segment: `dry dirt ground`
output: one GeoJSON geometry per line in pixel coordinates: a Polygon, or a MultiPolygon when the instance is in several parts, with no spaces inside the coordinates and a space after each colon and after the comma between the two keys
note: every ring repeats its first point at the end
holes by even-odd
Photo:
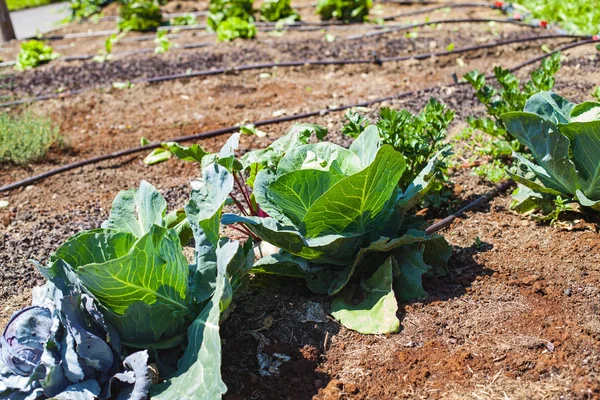
{"type": "MultiPolygon", "coordinates": [[[[453,399],[600,398],[600,239],[593,218],[568,232],[522,218],[509,210],[510,196],[504,193],[489,204],[460,218],[442,233],[454,247],[447,278],[426,281],[429,297],[400,307],[401,333],[387,336],[365,336],[345,329],[329,318],[317,323],[307,318],[307,309],[328,309],[329,298],[313,295],[300,281],[255,276],[248,289],[235,302],[234,311],[223,325],[223,372],[229,399],[356,399],[437,398],[453,399]],[[292,360],[282,366],[280,376],[262,377],[258,371],[257,353],[286,353],[292,360]]],[[[336,40],[327,42],[324,31],[273,33],[261,32],[255,41],[239,41],[191,50],[174,50],[164,55],[117,56],[109,63],[57,61],[34,71],[17,74],[4,70],[0,95],[16,99],[63,89],[95,87],[84,94],[31,104],[31,111],[52,116],[65,136],[66,148],[53,148],[45,161],[25,167],[0,164],[0,186],[64,164],[138,145],[140,137],[162,140],[240,123],[371,100],[438,85],[437,89],[373,105],[368,112],[375,114],[381,105],[417,111],[434,95],[458,112],[451,134],[459,133],[467,116],[483,113],[470,88],[446,86],[471,69],[490,72],[496,64],[509,68],[541,53],[541,44],[555,48],[571,39],[541,40],[425,60],[359,65],[276,68],[140,85],[124,90],[99,87],[117,81],[260,62],[397,56],[445,50],[451,43],[456,47],[548,33],[510,25],[470,24],[446,24],[418,30],[416,38],[397,32],[351,42],[344,37],[373,29],[365,26],[327,29],[336,40]]],[[[188,181],[199,174],[198,166],[173,160],[151,167],[142,164],[143,153],[85,167],[0,195],[10,205],[0,211],[0,327],[13,312],[28,303],[30,288],[44,281],[28,260],[44,261],[69,235],[101,225],[117,192],[137,185],[143,178],[159,188],[173,207],[182,207],[189,191],[188,181]]],[[[600,61],[593,45],[566,52],[564,65],[557,77],[557,92],[577,102],[590,99],[589,93],[600,80],[600,61]]],[[[454,193],[458,201],[466,202],[494,187],[464,169],[453,172],[454,193]]],[[[503,17],[487,8],[459,8],[400,18],[398,23],[462,17],[503,17]]],[[[52,42],[65,55],[96,53],[103,46],[103,37],[52,42]]],[[[243,136],[241,152],[264,146],[287,131],[291,123],[263,127],[267,137],[243,136]]],[[[342,113],[328,113],[309,120],[329,127],[332,141],[348,143],[341,135],[342,113]]],[[[55,34],[112,29],[115,22],[86,23],[67,25],[55,34]]],[[[179,44],[202,42],[214,44],[214,38],[201,31],[183,31],[171,40],[179,44]]],[[[386,3],[378,5],[374,12],[388,15],[423,9],[424,5],[404,6],[386,3]]],[[[207,3],[174,1],[165,7],[170,11],[205,10],[207,3]]],[[[153,48],[153,42],[122,41],[114,51],[153,48]]],[[[208,150],[217,150],[227,137],[216,137],[200,143],[208,150]]],[[[16,43],[0,48],[3,59],[14,57],[16,43]]],[[[304,20],[317,21],[310,7],[301,8],[304,20]]],[[[309,6],[311,2],[303,0],[293,4],[309,6]]],[[[531,66],[518,73],[525,78],[531,66]]]]}

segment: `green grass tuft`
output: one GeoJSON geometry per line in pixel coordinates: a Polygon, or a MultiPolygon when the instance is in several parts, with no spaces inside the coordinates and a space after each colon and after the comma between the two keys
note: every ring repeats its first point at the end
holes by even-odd
{"type": "Polygon", "coordinates": [[[52,121],[49,117],[43,117],[36,115],[29,111],[25,111],[17,115],[13,115],[6,113],[0,113],[0,163],[10,163],[20,165],[26,164],[38,161],[44,157],[52,145],[62,143],[62,137],[57,126],[52,121]]]}

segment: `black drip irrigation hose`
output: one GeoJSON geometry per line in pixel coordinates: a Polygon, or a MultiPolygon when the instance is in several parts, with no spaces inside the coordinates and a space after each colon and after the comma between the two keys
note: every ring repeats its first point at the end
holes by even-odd
{"type": "Polygon", "coordinates": [[[418,10],[410,11],[402,13],[392,15],[387,17],[381,18],[384,21],[394,20],[398,18],[419,15],[431,12],[448,8],[454,8],[452,9],[463,8],[485,8],[498,9],[494,4],[482,3],[448,3],[425,8],[418,10]]]}
{"type": "MultiPolygon", "coordinates": [[[[129,50],[131,51],[113,52],[109,54],[112,56],[123,56],[136,55],[150,53],[154,53],[154,48],[147,48],[149,49],[129,50]]],[[[189,44],[176,45],[169,50],[184,50],[193,49],[212,46],[212,43],[193,43],[189,44]]],[[[92,59],[99,54],[83,54],[85,55],[68,56],[61,58],[61,61],[69,62],[72,61],[83,61],[92,59]]],[[[0,63],[0,67],[5,67],[15,65],[17,61],[9,61],[0,63]]]]}
{"type": "MultiPolygon", "coordinates": [[[[451,51],[434,52],[422,54],[380,58],[376,56],[364,59],[324,60],[305,60],[273,63],[274,62],[213,69],[147,78],[142,78],[130,80],[131,84],[155,83],[173,80],[197,77],[210,76],[253,70],[275,68],[273,67],[284,68],[310,66],[345,65],[368,64],[380,65],[383,63],[405,61],[413,59],[418,60],[467,52],[532,41],[566,38],[575,39],[587,39],[589,36],[576,36],[560,34],[513,39],[511,40],[458,48],[451,51]]],[[[58,93],[50,93],[26,99],[0,103],[0,108],[2,108],[52,99],[70,97],[94,89],[112,87],[112,84],[65,91],[58,93]]]]}
{"type": "Polygon", "coordinates": [[[514,181],[509,180],[504,182],[503,182],[487,193],[460,209],[458,211],[431,225],[426,230],[426,234],[431,235],[451,225],[454,220],[460,217],[465,213],[479,207],[488,202],[499,194],[507,190],[514,185],[514,181]]]}
{"type": "MultiPolygon", "coordinates": [[[[7,192],[22,187],[27,186],[60,173],[104,161],[142,152],[153,150],[161,146],[161,142],[156,142],[147,145],[123,150],[100,156],[72,163],[38,174],[17,182],[0,187],[0,193],[7,192]]],[[[425,93],[443,87],[456,87],[468,84],[468,82],[459,82],[454,84],[439,85],[419,90],[402,92],[395,95],[354,104],[293,115],[277,118],[258,121],[253,124],[257,127],[283,123],[316,116],[322,116],[329,113],[342,111],[353,108],[366,107],[387,101],[395,100],[408,97],[420,93],[425,93]]],[[[240,125],[235,125],[202,133],[169,139],[165,139],[165,141],[185,142],[209,138],[235,132],[240,129],[240,125]]],[[[546,58],[557,52],[563,51],[570,48],[596,42],[597,40],[592,39],[575,43],[552,52],[520,64],[510,69],[512,73],[540,59],[546,58]]],[[[488,78],[494,78],[493,73],[485,77],[488,78]]],[[[463,213],[473,207],[465,209],[461,209],[463,213]]],[[[485,201],[481,200],[479,204],[485,201]]],[[[452,221],[447,222],[449,225],[452,221]]]]}
{"type": "Polygon", "coordinates": [[[521,21],[510,19],[477,18],[472,19],[448,19],[424,22],[398,26],[389,26],[379,30],[369,32],[362,34],[349,36],[344,39],[349,40],[354,40],[366,37],[370,37],[388,34],[390,33],[404,31],[432,25],[445,24],[474,23],[490,23],[509,24],[522,27],[535,28],[539,28],[539,25],[535,24],[527,23],[521,21]]]}

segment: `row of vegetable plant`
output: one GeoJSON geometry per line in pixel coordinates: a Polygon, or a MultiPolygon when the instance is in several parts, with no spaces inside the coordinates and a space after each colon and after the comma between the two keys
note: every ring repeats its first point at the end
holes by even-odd
{"type": "MultiPolygon", "coordinates": [[[[211,155],[198,146],[167,143],[146,158],[148,164],[173,156],[201,165],[201,177],[193,182],[189,201],[184,209],[167,212],[167,203],[157,190],[143,181],[138,189],[121,192],[115,199],[108,219],[97,229],[76,234],[59,247],[46,264],[37,266],[49,282],[34,290],[32,306],[15,313],[0,337],[0,396],[12,398],[51,398],[208,399],[219,398],[227,390],[221,379],[219,324],[227,316],[236,292],[242,288],[250,273],[274,274],[303,279],[312,291],[331,296],[331,315],[348,328],[372,335],[399,331],[398,304],[426,296],[422,277],[444,275],[452,250],[442,235],[426,233],[427,222],[416,213],[420,207],[442,204],[427,197],[428,193],[443,199],[449,152],[445,132],[455,114],[433,98],[420,114],[383,108],[375,124],[356,112],[348,112],[342,132],[355,139],[348,148],[326,141],[327,129],[316,124],[298,124],[268,147],[236,156],[241,133],[233,134],[219,152],[211,155]],[[273,244],[279,251],[255,259],[253,241],[273,244]],[[244,243],[227,238],[221,224],[248,237],[244,243]],[[183,248],[191,242],[195,251],[190,265],[183,248]]],[[[494,119],[469,119],[473,128],[484,129],[507,143],[516,162],[507,173],[519,183],[513,206],[517,211],[538,211],[555,219],[559,203],[568,208],[572,202],[596,211],[600,202],[600,102],[587,102],[576,105],[551,92],[560,57],[553,56],[532,73],[532,81],[521,87],[515,76],[499,68],[495,69],[502,91],[485,84],[484,76],[474,72],[466,76],[494,119]]]]}
{"type": "MultiPolygon", "coordinates": [[[[596,179],[600,176],[600,157],[596,157],[600,138],[600,131],[597,124],[600,117],[600,103],[590,101],[577,105],[549,91],[555,86],[555,75],[561,68],[561,53],[556,53],[542,61],[541,67],[532,71],[530,80],[522,84],[514,74],[498,66],[494,71],[499,88],[486,84],[484,75],[475,70],[464,76],[476,91],[477,98],[486,107],[487,116],[479,118],[470,117],[466,120],[470,126],[456,139],[466,142],[468,151],[474,154],[471,160],[475,172],[481,176],[495,182],[509,177],[519,184],[513,195],[514,200],[511,209],[539,220],[548,220],[555,224],[563,212],[574,212],[585,213],[585,208],[600,209],[596,179]]],[[[596,89],[591,95],[600,101],[596,95],[600,88],[596,89]]]]}

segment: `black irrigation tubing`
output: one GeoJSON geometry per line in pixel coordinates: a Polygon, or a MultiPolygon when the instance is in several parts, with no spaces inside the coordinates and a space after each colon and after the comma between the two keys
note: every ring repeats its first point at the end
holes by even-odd
{"type": "MultiPolygon", "coordinates": [[[[109,54],[112,56],[125,56],[142,54],[154,52],[154,48],[147,48],[149,49],[129,50],[131,51],[113,52],[109,54]]],[[[193,43],[191,44],[187,44],[177,45],[169,50],[182,50],[193,49],[212,46],[212,43],[193,43]]],[[[60,60],[63,61],[83,61],[92,59],[99,54],[85,54],[83,55],[61,57],[60,60]]],[[[15,65],[17,61],[9,61],[0,63],[0,67],[5,67],[15,65]]]]}
{"type": "Polygon", "coordinates": [[[465,213],[482,205],[488,202],[499,194],[507,190],[514,185],[514,181],[510,180],[503,182],[487,193],[447,217],[431,225],[426,230],[426,234],[431,235],[451,225],[454,220],[460,217],[465,213]]]}
{"type": "MultiPolygon", "coordinates": [[[[420,54],[412,54],[396,57],[387,57],[379,58],[376,56],[372,58],[337,60],[308,60],[292,61],[273,63],[275,62],[246,65],[240,65],[228,68],[219,68],[193,72],[187,72],[178,74],[158,76],[150,78],[142,78],[130,80],[132,84],[165,82],[178,79],[193,78],[204,76],[209,76],[277,67],[286,68],[307,66],[314,65],[341,65],[374,64],[379,65],[385,62],[394,62],[412,60],[423,60],[428,58],[459,54],[482,49],[486,49],[518,43],[548,39],[559,39],[563,38],[580,39],[589,38],[586,36],[576,36],[560,34],[555,34],[551,35],[539,36],[525,38],[520,38],[499,42],[463,47],[454,50],[420,54]]],[[[17,100],[4,103],[0,103],[0,108],[8,107],[40,101],[68,97],[80,94],[93,89],[106,88],[112,86],[112,82],[110,85],[97,86],[65,91],[58,93],[49,93],[27,99],[17,100]]]]}
{"type": "MultiPolygon", "coordinates": [[[[153,143],[143,146],[128,149],[68,164],[40,174],[32,176],[20,181],[0,187],[0,193],[5,192],[29,185],[52,176],[71,170],[100,162],[146,151],[151,151],[161,146],[161,143],[153,143]]],[[[443,87],[456,87],[468,84],[468,82],[458,82],[458,83],[438,85],[419,90],[402,92],[395,95],[354,104],[293,115],[277,118],[264,120],[255,122],[254,126],[258,127],[267,125],[278,124],[297,120],[317,116],[322,116],[332,112],[338,112],[353,108],[366,107],[387,101],[395,100],[408,97],[421,92],[424,93],[443,87]]],[[[167,139],[165,141],[185,142],[209,138],[239,131],[240,125],[235,125],[206,132],[177,138],[167,139]]],[[[590,39],[565,46],[551,53],[544,54],[540,57],[535,57],[536,61],[542,58],[548,57],[552,54],[582,45],[597,42],[597,39],[590,39]]],[[[510,69],[512,73],[534,62],[530,60],[510,69]]],[[[458,211],[452,220],[459,216],[459,211],[464,213],[475,206],[468,206],[458,211]]],[[[435,229],[442,229],[443,220],[438,223],[440,227],[435,229]]],[[[486,201],[478,199],[477,205],[486,201]]],[[[494,75],[488,75],[488,77],[493,79],[494,75]]],[[[448,221],[448,225],[453,221],[448,221]]]]}
{"type": "Polygon", "coordinates": [[[479,18],[469,18],[467,19],[448,19],[432,21],[429,21],[400,26],[388,27],[390,29],[385,29],[386,27],[380,30],[357,35],[349,36],[344,39],[348,40],[352,40],[381,35],[423,27],[432,25],[445,24],[474,23],[491,23],[510,24],[523,27],[538,28],[538,25],[522,22],[517,20],[509,19],[479,18]]]}
{"type": "MultiPolygon", "coordinates": [[[[208,13],[208,11],[196,11],[194,12],[169,13],[167,13],[163,14],[163,18],[166,19],[170,19],[178,17],[181,17],[189,15],[198,16],[206,16],[208,13]]],[[[106,16],[98,18],[98,21],[103,21],[101,22],[110,21],[116,21],[118,17],[116,16],[106,16]]],[[[93,18],[85,18],[81,20],[84,21],[92,19],[93,18]]]]}
{"type": "MultiPolygon", "coordinates": [[[[245,71],[278,67],[284,68],[308,66],[372,64],[380,65],[385,62],[394,62],[405,61],[413,59],[417,60],[450,55],[520,43],[549,39],[569,38],[574,39],[586,39],[588,36],[577,36],[561,34],[548,35],[513,39],[511,40],[458,48],[451,51],[447,51],[418,54],[412,54],[396,57],[386,57],[380,58],[376,56],[372,58],[335,60],[306,60],[282,62],[273,62],[214,69],[160,76],[148,78],[140,78],[127,81],[133,84],[150,83],[155,83],[173,80],[197,77],[218,75],[245,71]]],[[[65,91],[58,93],[50,93],[31,98],[0,103],[0,108],[59,98],[70,97],[94,89],[111,87],[113,83],[109,85],[97,86],[65,91]]],[[[582,42],[577,42],[572,45],[577,45],[582,42]]]]}
{"type": "Polygon", "coordinates": [[[486,8],[499,9],[494,4],[482,3],[448,3],[425,8],[421,9],[397,14],[382,18],[381,19],[385,21],[394,20],[398,18],[423,14],[439,10],[449,8],[476,8],[481,7],[486,8]]]}

